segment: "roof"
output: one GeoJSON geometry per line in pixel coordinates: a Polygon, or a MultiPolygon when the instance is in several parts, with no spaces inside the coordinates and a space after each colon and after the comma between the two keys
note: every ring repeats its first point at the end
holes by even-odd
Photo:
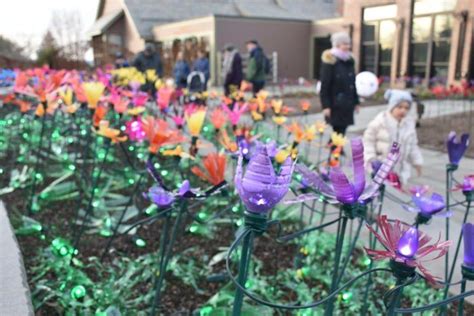
{"type": "Polygon", "coordinates": [[[282,19],[307,21],[337,17],[336,1],[324,0],[123,0],[141,36],[145,38],[152,38],[152,30],[153,26],[166,23],[182,21],[195,18],[213,15],[217,15],[238,17],[282,19]]]}
{"type": "Polygon", "coordinates": [[[109,27],[122,16],[124,12],[120,9],[112,12],[109,14],[102,16],[96,20],[92,26],[87,32],[87,37],[91,37],[102,34],[105,30],[109,27]]]}

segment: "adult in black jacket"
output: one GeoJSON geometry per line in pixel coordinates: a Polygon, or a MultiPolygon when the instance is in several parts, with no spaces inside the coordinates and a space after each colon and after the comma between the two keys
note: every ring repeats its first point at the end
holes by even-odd
{"type": "Polygon", "coordinates": [[[140,52],[136,57],[132,65],[140,71],[143,72],[150,69],[154,69],[159,77],[162,77],[163,73],[163,69],[161,60],[159,54],[155,50],[153,44],[147,43],[144,51],[140,52]]]}
{"type": "Polygon", "coordinates": [[[242,60],[240,55],[237,49],[231,44],[227,44],[224,48],[224,56],[223,60],[222,73],[224,81],[224,85],[225,95],[228,96],[231,92],[231,87],[233,86],[237,89],[239,89],[243,79],[242,64],[242,60]]]}
{"type": "Polygon", "coordinates": [[[354,124],[354,111],[358,111],[359,101],[355,85],[355,79],[354,60],[350,51],[351,44],[349,35],[343,32],[332,34],[331,39],[333,48],[323,52],[320,78],[321,82],[321,88],[320,95],[324,116],[335,132],[345,135],[347,127],[354,124]]]}

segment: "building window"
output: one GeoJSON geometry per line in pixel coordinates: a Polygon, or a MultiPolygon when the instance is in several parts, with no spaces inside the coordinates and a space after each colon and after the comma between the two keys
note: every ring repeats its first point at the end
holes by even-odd
{"type": "Polygon", "coordinates": [[[447,78],[451,45],[452,23],[452,15],[448,12],[454,8],[456,1],[452,0],[429,1],[427,0],[416,0],[414,6],[414,14],[412,26],[411,45],[411,73],[416,83],[423,80],[432,84],[445,83],[447,78]]]}
{"type": "Polygon", "coordinates": [[[362,70],[370,71],[374,73],[378,76],[389,77],[391,72],[392,56],[394,46],[396,37],[396,25],[394,19],[397,13],[397,5],[384,5],[386,6],[369,7],[364,9],[362,31],[362,70]]]}

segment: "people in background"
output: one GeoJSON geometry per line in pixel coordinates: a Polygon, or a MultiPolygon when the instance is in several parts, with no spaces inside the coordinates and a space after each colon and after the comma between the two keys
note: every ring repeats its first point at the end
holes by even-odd
{"type": "Polygon", "coordinates": [[[154,69],[159,77],[163,77],[163,68],[160,56],[155,50],[153,43],[147,43],[144,50],[137,55],[132,65],[140,71],[143,72],[150,69],[154,69]]]}
{"type": "Polygon", "coordinates": [[[247,67],[246,80],[252,83],[253,91],[254,95],[264,88],[265,84],[266,75],[269,70],[269,62],[265,55],[263,50],[259,44],[256,40],[251,40],[246,43],[246,46],[249,54],[249,58],[247,67]]]}
{"type": "Polygon", "coordinates": [[[116,52],[115,55],[115,68],[119,69],[120,68],[128,67],[130,66],[128,61],[127,60],[121,52],[116,52]]]}
{"type": "Polygon", "coordinates": [[[354,124],[354,112],[359,110],[359,99],[356,91],[355,82],[355,77],[354,60],[351,53],[351,41],[349,35],[344,32],[339,32],[331,36],[332,49],[325,50],[322,55],[322,61],[320,77],[321,83],[321,87],[320,96],[324,115],[326,120],[332,127],[335,132],[345,135],[347,127],[354,124]]]}
{"type": "Polygon", "coordinates": [[[389,151],[393,142],[398,142],[401,147],[400,151],[401,155],[396,165],[395,170],[399,177],[402,184],[406,183],[411,173],[412,165],[416,170],[419,177],[422,171],[423,158],[418,144],[418,140],[415,125],[416,123],[414,118],[408,115],[413,102],[412,96],[409,92],[401,90],[387,90],[385,94],[385,98],[388,102],[387,110],[377,115],[369,124],[364,133],[363,139],[364,145],[364,156],[369,168],[373,160],[378,160],[382,161],[389,151]]]}
{"type": "Polygon", "coordinates": [[[209,61],[207,57],[205,52],[201,50],[199,50],[197,54],[197,58],[194,62],[193,64],[192,71],[204,73],[205,81],[204,86],[207,87],[207,83],[210,77],[210,70],[209,61]]]}
{"type": "Polygon", "coordinates": [[[176,86],[179,88],[186,88],[187,84],[187,78],[190,72],[190,68],[187,62],[185,61],[183,52],[181,50],[177,55],[175,64],[173,70],[173,74],[176,86]]]}
{"type": "Polygon", "coordinates": [[[224,53],[222,69],[222,73],[224,81],[224,87],[225,95],[229,96],[231,92],[231,87],[233,86],[238,89],[240,86],[243,79],[242,64],[242,60],[238,50],[231,44],[227,44],[224,48],[223,55],[224,53]]]}

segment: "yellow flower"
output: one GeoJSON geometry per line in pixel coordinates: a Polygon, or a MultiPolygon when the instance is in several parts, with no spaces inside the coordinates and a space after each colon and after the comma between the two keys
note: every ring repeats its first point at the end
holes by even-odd
{"type": "Polygon", "coordinates": [[[70,106],[72,105],[73,94],[73,90],[70,88],[66,88],[64,89],[60,89],[59,91],[59,95],[61,98],[64,104],[69,107],[70,106]]]}
{"type": "Polygon", "coordinates": [[[275,161],[281,164],[284,162],[291,153],[289,150],[285,149],[281,150],[275,155],[275,161]]]}
{"type": "Polygon", "coordinates": [[[109,122],[105,120],[101,120],[99,124],[99,129],[95,132],[99,135],[108,138],[113,142],[111,143],[123,142],[127,140],[127,136],[119,136],[120,134],[120,130],[114,129],[109,127],[109,122]]]}
{"type": "Polygon", "coordinates": [[[283,105],[283,101],[281,99],[275,100],[275,99],[271,101],[271,105],[275,114],[280,114],[283,105]]]}
{"type": "Polygon", "coordinates": [[[323,134],[327,126],[327,124],[325,122],[321,121],[317,121],[315,124],[316,130],[317,128],[318,133],[323,134]]]}
{"type": "Polygon", "coordinates": [[[255,121],[259,121],[263,119],[263,116],[259,113],[256,111],[251,111],[251,115],[253,120],[255,121]]]}
{"type": "Polygon", "coordinates": [[[147,80],[151,82],[152,82],[156,81],[158,77],[157,78],[156,70],[154,69],[149,69],[145,71],[146,80],[147,80]]]}
{"type": "Polygon", "coordinates": [[[272,117],[272,120],[278,125],[283,125],[287,120],[288,119],[284,116],[276,115],[272,117]]]}
{"type": "Polygon", "coordinates": [[[131,109],[130,108],[127,112],[129,115],[136,116],[144,112],[145,111],[145,107],[141,106],[137,107],[135,107],[131,109]]]}
{"type": "Polygon", "coordinates": [[[331,142],[334,146],[338,147],[342,147],[346,145],[347,139],[341,134],[339,134],[335,132],[333,132],[331,136],[331,142]]]}
{"type": "Polygon", "coordinates": [[[88,103],[88,107],[91,109],[95,109],[99,100],[103,93],[105,88],[104,84],[100,82],[86,82],[82,84],[82,87],[86,96],[88,103]]]}
{"type": "Polygon", "coordinates": [[[164,87],[165,84],[163,80],[158,79],[158,80],[155,81],[155,87],[158,91],[159,90],[163,87],[164,87]]]}
{"type": "Polygon", "coordinates": [[[257,94],[257,99],[264,101],[268,96],[269,94],[269,92],[265,90],[260,90],[257,94]]]}
{"type": "Polygon", "coordinates": [[[315,139],[316,135],[316,127],[315,125],[311,125],[308,127],[306,127],[304,134],[304,139],[309,142],[313,141],[315,139]]]}
{"type": "Polygon", "coordinates": [[[161,153],[165,156],[178,156],[182,158],[189,158],[193,159],[195,158],[182,150],[182,146],[180,145],[179,144],[176,148],[172,149],[165,150],[161,153]]]}
{"type": "Polygon", "coordinates": [[[66,112],[70,114],[72,114],[76,112],[79,107],[77,104],[72,104],[68,106],[66,106],[66,112]]]}
{"type": "Polygon", "coordinates": [[[191,135],[195,137],[198,137],[202,128],[206,114],[206,110],[202,108],[189,115],[186,115],[186,118],[188,129],[191,135]]]}

